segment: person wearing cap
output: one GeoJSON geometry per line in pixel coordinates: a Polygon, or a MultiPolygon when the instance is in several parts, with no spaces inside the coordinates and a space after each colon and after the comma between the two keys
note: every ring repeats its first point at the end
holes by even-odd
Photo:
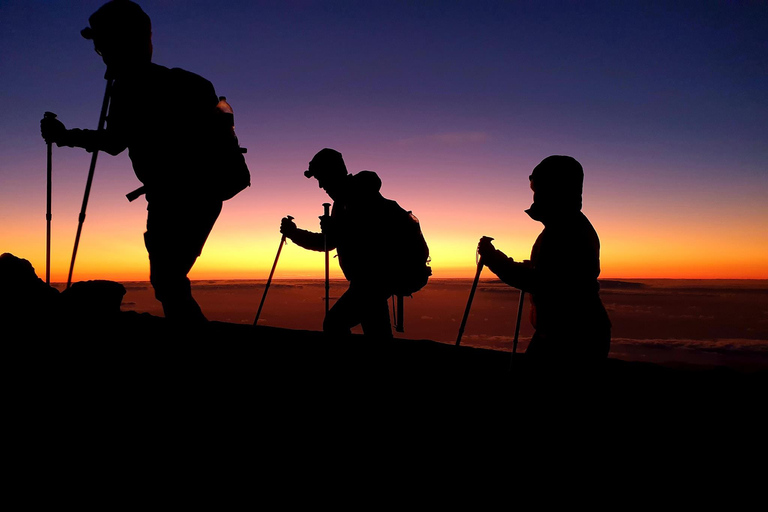
{"type": "Polygon", "coordinates": [[[546,158],[535,168],[529,178],[533,196],[533,203],[526,213],[533,219],[542,223],[545,227],[535,242],[528,262],[516,262],[494,247],[489,239],[482,239],[477,248],[484,264],[504,282],[531,295],[531,319],[535,332],[526,351],[526,358],[532,361],[561,363],[598,362],[607,358],[610,345],[611,329],[610,320],[599,296],[600,244],[596,231],[582,211],[583,168],[578,161],[568,156],[555,155],[546,158]]]}
{"type": "Polygon", "coordinates": [[[311,232],[298,228],[291,218],[282,219],[280,231],[289,239],[303,248],[316,251],[325,251],[324,234],[327,238],[327,250],[336,249],[340,267],[349,283],[349,288],[330,309],[323,323],[324,332],[336,335],[348,335],[352,327],[360,324],[365,335],[383,338],[392,338],[388,299],[392,294],[389,284],[393,281],[390,248],[394,235],[390,215],[393,202],[380,195],[381,181],[377,174],[371,171],[362,171],[356,174],[349,174],[340,152],[326,147],[314,156],[304,174],[308,178],[318,179],[318,186],[324,190],[333,201],[330,217],[321,217],[321,233],[311,232]]]}
{"type": "Polygon", "coordinates": [[[171,69],[152,63],[151,21],[138,4],[127,0],[111,0],[89,17],[89,26],[81,31],[82,36],[93,41],[95,49],[106,65],[106,78],[113,81],[110,106],[106,129],[102,131],[73,129],[67,130],[59,120],[47,118],[40,122],[43,138],[60,146],[81,147],[89,151],[100,150],[115,156],[127,148],[136,175],[143,185],[140,191],[146,194],[148,217],[144,238],[149,257],[151,283],[168,319],[184,323],[202,323],[206,319],[192,295],[188,275],[222,209],[222,198],[210,180],[212,170],[220,169],[223,141],[220,114],[216,108],[219,100],[211,83],[198,75],[178,68],[171,69]]]}

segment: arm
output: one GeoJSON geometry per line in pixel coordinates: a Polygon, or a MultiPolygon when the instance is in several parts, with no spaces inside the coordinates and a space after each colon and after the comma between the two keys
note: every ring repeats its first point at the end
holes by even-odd
{"type": "Polygon", "coordinates": [[[481,262],[486,266],[504,282],[516,288],[529,292],[534,291],[535,285],[535,272],[528,262],[516,262],[511,258],[507,257],[503,252],[494,248],[489,239],[483,239],[478,246],[478,251],[481,257],[481,262]]]}
{"type": "Polygon", "coordinates": [[[41,121],[41,133],[46,142],[56,143],[57,146],[79,147],[85,149],[90,152],[99,151],[104,151],[112,155],[116,155],[123,151],[127,146],[110,130],[67,129],[62,122],[57,119],[45,118],[41,121]]]}
{"type": "Polygon", "coordinates": [[[115,138],[109,130],[97,131],[99,130],[77,129],[66,130],[63,140],[56,142],[58,146],[80,147],[85,149],[89,152],[102,151],[114,156],[126,149],[127,145],[115,138]]]}
{"type": "MultiPolygon", "coordinates": [[[[286,217],[282,221],[280,231],[289,239],[301,247],[310,250],[323,252],[325,248],[323,233],[318,233],[312,232],[298,228],[292,220],[286,217]]],[[[328,250],[334,250],[336,246],[329,237],[327,246],[328,250]]]]}

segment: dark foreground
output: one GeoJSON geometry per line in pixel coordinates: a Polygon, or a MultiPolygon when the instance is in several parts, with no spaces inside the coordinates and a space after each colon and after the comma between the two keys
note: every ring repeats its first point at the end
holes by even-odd
{"type": "MultiPolygon", "coordinates": [[[[420,340],[333,339],[316,332],[211,322],[199,329],[176,329],[160,317],[119,310],[126,288],[110,281],[82,282],[61,293],[40,281],[29,262],[5,253],[0,256],[0,325],[2,329],[3,416],[6,486],[30,505],[75,503],[99,510],[115,508],[114,504],[159,505],[154,495],[163,492],[171,509],[188,502],[214,510],[228,509],[224,489],[246,493],[251,503],[349,504],[358,509],[387,499],[399,509],[404,505],[396,496],[418,492],[433,504],[438,495],[455,506],[456,482],[479,481],[484,489],[493,486],[508,495],[521,478],[529,476],[540,483],[567,481],[593,496],[612,476],[635,482],[625,471],[641,471],[644,476],[667,471],[676,483],[685,473],[680,464],[722,473],[758,456],[766,426],[763,415],[768,375],[720,368],[674,368],[610,359],[599,369],[570,364],[563,368],[535,367],[520,353],[510,369],[510,353],[420,340]],[[502,482],[491,483],[500,473],[507,476],[502,482]],[[449,484],[438,494],[434,485],[449,484]]],[[[572,500],[572,495],[545,489],[539,498],[572,500]]],[[[467,505],[476,508],[477,493],[467,505]]]]}
{"type": "Polygon", "coordinates": [[[306,425],[342,418],[358,421],[367,414],[397,421],[430,420],[455,413],[494,417],[501,422],[545,405],[548,412],[578,409],[580,414],[638,415],[638,419],[652,416],[718,413],[740,416],[759,406],[768,388],[768,372],[741,372],[728,368],[691,366],[672,368],[649,363],[609,360],[602,366],[533,367],[522,352],[512,362],[511,353],[435,342],[428,340],[374,340],[357,334],[345,339],[332,339],[319,332],[213,322],[202,328],[179,330],[162,319],[145,313],[122,312],[97,319],[70,317],[56,325],[37,326],[4,342],[6,372],[13,375],[16,395],[58,400],[70,407],[83,407],[82,413],[92,413],[102,407],[119,408],[125,415],[164,414],[177,407],[195,410],[205,416],[239,413],[275,419],[292,417],[306,425]]]}
{"type": "Polygon", "coordinates": [[[216,510],[221,498],[211,486],[270,500],[286,499],[301,488],[300,501],[311,506],[318,500],[356,502],[384,494],[399,503],[401,492],[426,494],[458,477],[464,482],[508,475],[496,485],[509,486],[516,474],[549,484],[548,470],[568,471],[567,480],[574,486],[591,485],[622,468],[620,479],[632,478],[623,471],[663,470],[670,463],[697,466],[702,459],[719,468],[750,457],[752,433],[761,431],[766,375],[719,369],[671,369],[651,364],[611,360],[601,369],[577,368],[568,375],[530,369],[524,353],[517,356],[511,371],[509,353],[416,340],[327,339],[322,333],[211,322],[207,327],[190,332],[174,330],[164,319],[125,311],[102,322],[64,322],[46,329],[48,337],[20,334],[4,341],[5,404],[6,466],[15,468],[10,485],[18,485],[23,495],[35,495],[41,484],[56,491],[54,502],[83,501],[84,496],[101,505],[101,493],[129,504],[157,490],[195,504],[202,489],[207,505],[216,510]],[[584,472],[585,461],[595,468],[584,472]]]}
{"type": "Polygon", "coordinates": [[[178,508],[181,504],[214,510],[269,503],[316,508],[321,504],[366,510],[376,503],[402,508],[418,501],[433,506],[438,502],[475,509],[484,496],[501,491],[504,500],[531,486],[537,504],[593,500],[617,484],[629,485],[626,496],[637,496],[636,482],[669,481],[686,490],[685,480],[708,481],[759,457],[766,426],[763,414],[768,375],[717,368],[674,368],[609,359],[603,367],[534,368],[520,353],[510,369],[510,353],[417,340],[330,339],[323,333],[213,322],[200,329],[180,330],[152,315],[119,311],[125,288],[114,282],[81,282],[60,293],[41,282],[28,262],[4,253],[0,258],[0,321],[4,391],[2,402],[7,500],[46,510],[71,503],[80,509],[111,510],[119,503],[137,508],[178,508]]]}

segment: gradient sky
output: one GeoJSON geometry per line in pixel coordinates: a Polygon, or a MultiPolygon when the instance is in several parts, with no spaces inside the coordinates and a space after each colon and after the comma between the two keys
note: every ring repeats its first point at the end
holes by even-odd
{"type": "MultiPolygon", "coordinates": [[[[280,218],[292,214],[300,227],[317,230],[325,194],[301,174],[314,153],[326,146],[342,151],[349,171],[375,170],[383,180],[382,193],[418,215],[431,250],[435,277],[473,277],[476,241],[484,234],[496,238],[496,246],[517,259],[527,258],[541,226],[523,213],[532,200],[527,177],[537,162],[554,153],[575,156],[585,168],[584,211],[598,231],[602,244],[602,278],[768,278],[768,2],[719,2],[285,1],[146,0],[140,3],[153,20],[154,62],[195,72],[209,79],[235,110],[236,130],[251,169],[253,186],[228,202],[190,278],[266,278],[278,248],[280,218]]],[[[43,112],[53,110],[68,127],[96,128],[104,89],[104,64],[79,32],[103,1],[0,0],[0,73],[3,111],[0,125],[0,250],[31,260],[41,278],[45,273],[45,145],[38,132],[43,112]]],[[[123,195],[138,186],[126,152],[116,157],[100,154],[73,279],[146,280],[148,264],[142,237],[146,215],[144,199],[129,204],[123,195]]],[[[66,281],[90,158],[83,150],[54,147],[53,238],[52,281],[66,281]]],[[[323,257],[289,244],[283,252],[276,277],[323,277],[323,257]]],[[[163,109],[162,97],[147,109],[163,109]]]]}

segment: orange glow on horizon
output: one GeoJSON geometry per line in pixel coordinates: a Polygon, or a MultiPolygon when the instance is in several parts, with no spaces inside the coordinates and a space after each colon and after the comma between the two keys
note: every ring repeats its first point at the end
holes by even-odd
{"type": "MultiPolygon", "coordinates": [[[[723,259],[716,256],[705,257],[698,253],[680,253],[672,257],[656,260],[641,257],[634,258],[622,251],[614,253],[603,251],[601,279],[767,279],[766,262],[763,256],[741,258],[734,268],[733,259],[723,259]]],[[[272,253],[260,253],[254,249],[238,252],[227,248],[207,247],[189,275],[190,279],[266,279],[273,265],[277,247],[275,243],[272,253]]],[[[95,250],[83,249],[78,254],[72,281],[100,279],[123,281],[147,281],[149,274],[148,258],[142,245],[120,253],[120,258],[106,259],[95,250]]],[[[283,248],[273,279],[324,279],[324,258],[321,252],[307,251],[289,243],[283,248]]],[[[475,260],[449,247],[444,248],[436,244],[432,250],[433,278],[473,278],[476,271],[475,260]]],[[[52,261],[52,282],[66,282],[71,255],[62,255],[52,261]]],[[[40,279],[46,277],[44,256],[30,259],[40,279]]],[[[331,256],[330,278],[335,279],[344,278],[332,251],[331,256]]],[[[494,278],[493,274],[485,269],[482,278],[494,278]]]]}
{"type": "MultiPolygon", "coordinates": [[[[768,237],[758,235],[766,217],[765,208],[713,209],[696,206],[697,215],[679,213],[674,205],[649,211],[635,202],[622,206],[614,196],[606,194],[585,198],[585,213],[598,231],[601,242],[601,278],[738,279],[768,279],[768,237]]],[[[480,236],[493,236],[495,246],[517,261],[529,258],[531,248],[543,226],[523,214],[531,198],[528,190],[509,200],[506,191],[484,200],[462,201],[462,190],[453,184],[445,192],[420,198],[421,191],[413,188],[397,188],[397,179],[385,193],[418,216],[431,253],[434,278],[472,278],[475,273],[475,249],[480,236]]],[[[227,203],[190,275],[190,279],[267,279],[280,241],[279,225],[282,215],[294,215],[298,227],[318,231],[322,203],[328,198],[316,185],[300,176],[291,179],[298,192],[287,197],[260,189],[258,183],[227,203]]],[[[142,237],[146,220],[146,203],[129,203],[118,193],[97,192],[90,204],[72,280],[104,279],[122,281],[147,281],[150,267],[142,237]]],[[[44,198],[37,196],[37,204],[19,205],[16,216],[3,218],[3,238],[0,250],[31,261],[40,279],[45,277],[45,237],[44,198]]],[[[80,205],[80,192],[58,195],[54,204],[51,279],[55,282],[66,282],[80,205]]],[[[289,241],[282,251],[274,279],[302,278],[323,279],[324,273],[323,253],[304,250],[289,241]]],[[[343,279],[337,260],[331,257],[331,278],[343,279]]],[[[487,269],[482,277],[493,276],[487,269]]]]}

